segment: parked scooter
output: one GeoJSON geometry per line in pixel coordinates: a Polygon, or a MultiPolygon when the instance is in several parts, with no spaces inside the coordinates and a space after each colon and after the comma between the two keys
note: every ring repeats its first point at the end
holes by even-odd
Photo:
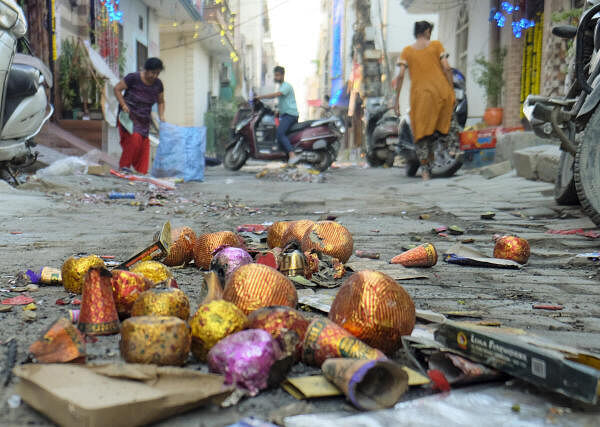
{"type": "Polygon", "coordinates": [[[24,13],[15,0],[0,0],[0,178],[18,183],[15,174],[18,170],[34,163],[38,155],[30,151],[35,144],[31,140],[40,130],[53,113],[53,107],[47,103],[46,86],[52,87],[52,73],[38,58],[32,56],[26,39],[27,25],[24,13]],[[19,44],[28,50],[28,54],[16,53],[19,44]]]}
{"type": "MultiPolygon", "coordinates": [[[[227,146],[223,165],[230,170],[239,170],[246,162],[250,158],[261,160],[285,161],[289,157],[281,148],[277,142],[275,116],[274,112],[258,100],[253,100],[251,112],[244,113],[244,108],[239,110],[235,120],[235,127],[232,131],[232,140],[227,146]]],[[[325,171],[336,160],[340,145],[340,140],[345,132],[345,127],[342,120],[334,115],[325,119],[306,121],[295,125],[290,128],[288,135],[296,154],[300,157],[300,162],[309,164],[318,171],[325,171]]]]}
{"type": "MultiPolygon", "coordinates": [[[[409,110],[399,118],[394,115],[392,109],[385,106],[381,98],[376,98],[371,104],[367,104],[367,149],[366,158],[370,166],[393,165],[396,155],[402,155],[405,159],[407,176],[415,176],[420,167],[410,123],[409,110]]],[[[458,69],[453,69],[453,82],[456,99],[456,105],[449,135],[441,138],[436,144],[435,151],[435,157],[431,172],[433,177],[449,177],[453,175],[462,167],[463,157],[459,145],[459,134],[463,129],[467,119],[468,105],[466,94],[466,82],[463,74],[458,69]]]]}
{"type": "Polygon", "coordinates": [[[550,97],[531,95],[525,101],[523,110],[535,133],[543,138],[560,140],[562,151],[555,188],[555,198],[558,204],[574,204],[579,199],[583,210],[596,224],[600,226],[600,111],[598,107],[600,103],[600,5],[598,1],[594,1],[592,6],[583,13],[578,26],[562,26],[553,28],[553,34],[564,39],[575,39],[575,57],[570,65],[565,84],[565,95],[561,97],[550,97]]]}

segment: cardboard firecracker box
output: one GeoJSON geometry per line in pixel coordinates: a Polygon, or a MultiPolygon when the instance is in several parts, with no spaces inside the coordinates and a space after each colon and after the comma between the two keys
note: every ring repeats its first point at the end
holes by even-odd
{"type": "Polygon", "coordinates": [[[496,148],[497,140],[498,137],[504,134],[519,131],[524,131],[523,127],[513,127],[509,128],[497,127],[492,128],[488,128],[480,130],[473,130],[465,131],[460,133],[460,149],[464,151],[496,148]]]}
{"type": "Polygon", "coordinates": [[[522,330],[516,329],[483,327],[464,322],[445,321],[435,332],[435,340],[447,347],[458,352],[466,357],[541,387],[589,404],[596,404],[600,402],[600,356],[562,345],[528,334],[522,330]]]}
{"type": "Polygon", "coordinates": [[[470,169],[479,168],[493,164],[495,160],[496,148],[489,148],[485,149],[468,150],[464,151],[464,169],[470,169]]]}

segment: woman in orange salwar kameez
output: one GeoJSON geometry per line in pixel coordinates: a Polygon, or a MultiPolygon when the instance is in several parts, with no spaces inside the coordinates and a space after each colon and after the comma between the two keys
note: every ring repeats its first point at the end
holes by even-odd
{"type": "Polygon", "coordinates": [[[424,180],[430,179],[430,166],[434,158],[433,145],[437,138],[436,133],[447,135],[450,129],[455,99],[452,81],[452,71],[442,44],[438,41],[430,41],[433,25],[426,21],[420,21],[415,24],[414,34],[417,42],[402,51],[399,62],[400,72],[397,78],[395,110],[399,116],[399,96],[406,70],[408,68],[411,80],[410,103],[410,116],[413,135],[416,145],[417,155],[422,166],[422,176],[424,180]]]}

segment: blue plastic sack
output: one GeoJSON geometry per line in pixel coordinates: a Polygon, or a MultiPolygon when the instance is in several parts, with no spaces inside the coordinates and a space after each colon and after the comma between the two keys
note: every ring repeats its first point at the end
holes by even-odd
{"type": "Polygon", "coordinates": [[[192,181],[204,181],[206,138],[206,127],[183,127],[164,122],[160,122],[160,143],[157,150],[153,164],[152,175],[157,178],[170,177],[182,178],[185,182],[192,181]]]}

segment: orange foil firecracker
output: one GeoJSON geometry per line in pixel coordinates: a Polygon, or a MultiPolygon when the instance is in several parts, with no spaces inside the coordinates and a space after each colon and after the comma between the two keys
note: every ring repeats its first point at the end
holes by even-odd
{"type": "Polygon", "coordinates": [[[221,232],[205,234],[198,236],[194,249],[194,260],[197,268],[200,268],[204,270],[209,270],[214,251],[223,246],[242,247],[242,243],[238,236],[232,232],[228,231],[223,231],[221,232]]]}
{"type": "Polygon", "coordinates": [[[366,344],[335,323],[325,318],[317,318],[310,323],[306,332],[303,344],[303,352],[302,359],[307,364],[320,367],[324,361],[330,358],[338,358],[369,359],[374,360],[387,359],[384,353],[366,344]]]}
{"type": "Polygon", "coordinates": [[[123,322],[121,329],[120,351],[124,360],[129,363],[133,363],[182,366],[186,361],[190,352],[191,338],[189,328],[185,322],[179,318],[170,316],[141,316],[130,318],[123,322]]]}
{"type": "Polygon", "coordinates": [[[29,351],[39,363],[65,363],[69,362],[84,363],[86,358],[86,349],[84,336],[70,321],[65,318],[60,318],[55,322],[41,335],[40,339],[31,344],[29,351]]]}
{"type": "Polygon", "coordinates": [[[283,235],[291,223],[288,221],[282,221],[280,222],[276,222],[268,229],[267,244],[270,249],[278,247],[282,247],[282,239],[283,235]]]}
{"type": "Polygon", "coordinates": [[[61,270],[62,280],[64,288],[69,292],[77,294],[81,294],[86,274],[91,267],[105,267],[104,261],[96,255],[90,255],[90,256],[79,258],[69,257],[64,263],[61,270]]]}
{"type": "Polygon", "coordinates": [[[277,270],[262,264],[249,264],[241,267],[236,270],[227,284],[224,290],[223,299],[233,303],[238,306],[246,315],[257,309],[275,305],[280,305],[295,308],[298,301],[297,291],[291,281],[277,270]]]}
{"type": "Polygon", "coordinates": [[[112,270],[112,286],[114,299],[119,315],[127,317],[130,313],[134,303],[143,292],[154,286],[154,283],[140,274],[135,273],[123,270],[112,270]]]}
{"type": "Polygon", "coordinates": [[[248,329],[261,329],[269,332],[282,346],[285,353],[289,352],[294,355],[295,359],[299,362],[302,352],[302,345],[309,322],[298,310],[288,307],[275,306],[263,308],[252,312],[248,317],[249,324],[248,329]],[[288,348],[287,343],[294,343],[294,348],[288,348]]]}
{"type": "Polygon", "coordinates": [[[222,300],[216,300],[200,306],[190,322],[192,333],[192,352],[197,359],[201,361],[206,361],[207,355],[211,348],[215,346],[221,340],[229,335],[242,330],[246,327],[248,320],[245,314],[236,306],[232,303],[222,300]]]}
{"type": "Polygon", "coordinates": [[[169,279],[173,276],[171,272],[167,266],[157,261],[143,261],[130,268],[130,271],[135,273],[140,274],[150,280],[155,284],[167,281],[169,279]]]}
{"type": "Polygon", "coordinates": [[[142,316],[174,316],[186,321],[190,318],[190,303],[188,298],[182,290],[175,288],[169,289],[151,289],[141,293],[133,305],[131,312],[131,317],[142,316]]]}
{"type": "Polygon", "coordinates": [[[302,250],[305,251],[315,250],[337,259],[342,263],[346,263],[352,255],[354,244],[352,234],[342,225],[332,221],[320,221],[313,226],[303,237],[302,242],[302,250]]]}
{"type": "Polygon", "coordinates": [[[390,262],[392,264],[400,264],[406,267],[431,267],[437,264],[438,258],[436,248],[430,242],[409,250],[393,258],[390,262]]]}
{"type": "Polygon", "coordinates": [[[494,249],[494,258],[497,258],[511,260],[522,264],[526,264],[530,256],[530,246],[527,240],[516,236],[504,236],[497,240],[494,249]]]}
{"type": "Polygon", "coordinates": [[[287,228],[283,234],[281,238],[281,246],[282,248],[293,242],[295,242],[300,245],[304,236],[311,228],[316,222],[309,220],[299,220],[290,222],[287,228]]]}
{"type": "Polygon", "coordinates": [[[78,325],[79,330],[89,335],[107,335],[119,333],[119,319],[113,295],[112,284],[112,275],[107,269],[94,267],[88,271],[83,288],[83,293],[78,325]]]}
{"type": "Polygon", "coordinates": [[[401,337],[412,333],[416,320],[414,303],[408,293],[390,277],[382,273],[373,271],[363,271],[354,274],[345,281],[338,292],[332,304],[329,314],[329,319],[341,326],[353,335],[367,344],[380,350],[389,355],[393,354],[402,345],[401,337]]]}
{"type": "Polygon", "coordinates": [[[172,230],[171,234],[172,244],[169,249],[166,257],[161,261],[168,266],[178,266],[186,264],[192,261],[193,257],[193,252],[197,237],[193,230],[189,227],[180,227],[172,230]]]}

